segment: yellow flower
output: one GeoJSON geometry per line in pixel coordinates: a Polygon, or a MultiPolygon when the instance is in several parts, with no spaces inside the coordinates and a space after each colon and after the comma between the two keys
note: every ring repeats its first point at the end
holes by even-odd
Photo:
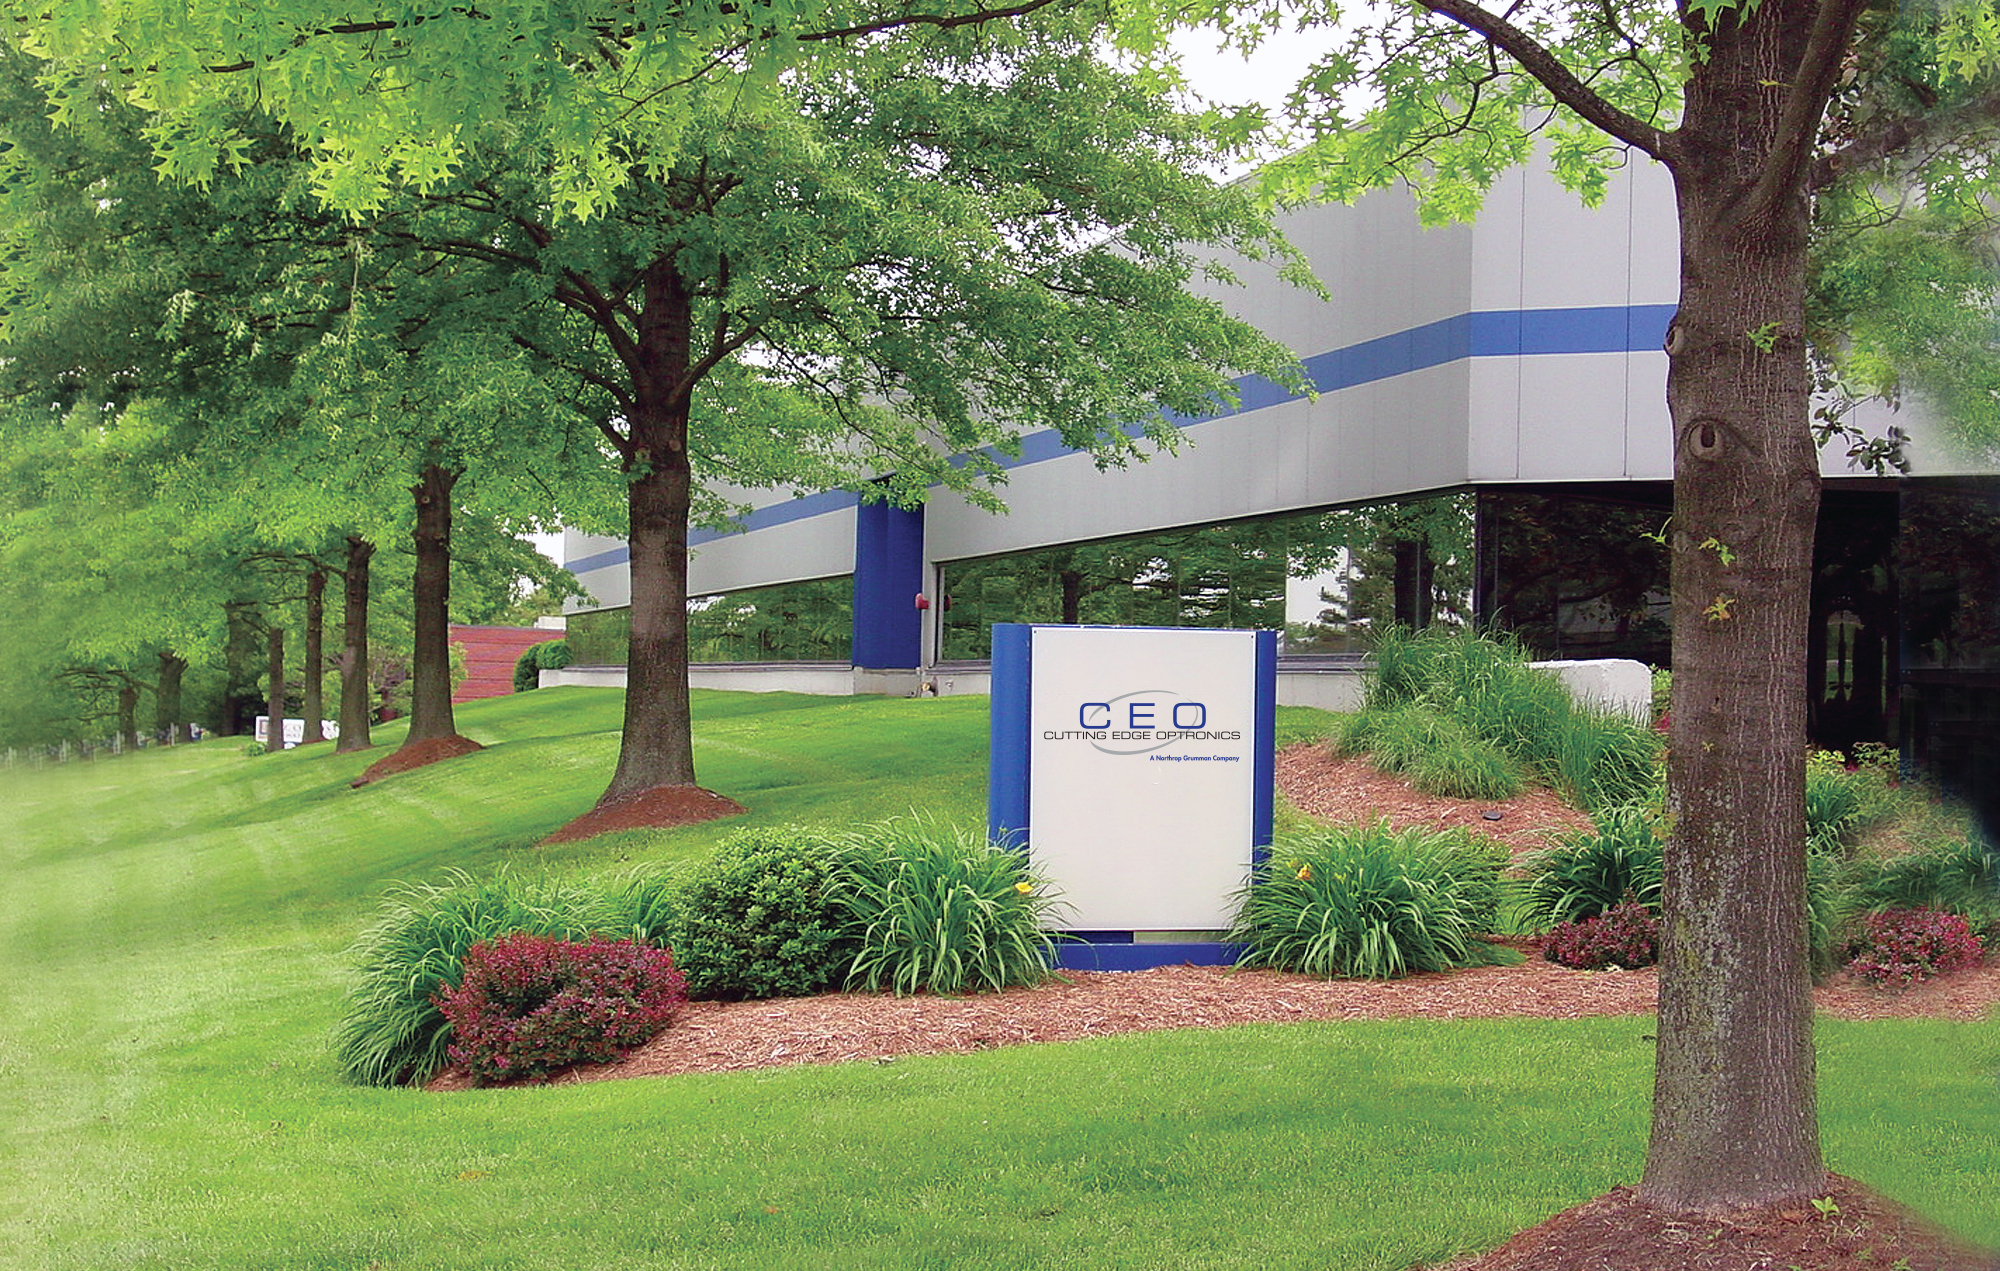
{"type": "Polygon", "coordinates": [[[1312,871],[1309,864],[1301,864],[1297,872],[1297,878],[1302,881],[1311,881],[1312,877],[1312,871]]]}
{"type": "Polygon", "coordinates": [[[1017,892],[1024,895],[1029,894],[1033,891],[1033,884],[1024,881],[1016,884],[1015,889],[1017,892]]]}

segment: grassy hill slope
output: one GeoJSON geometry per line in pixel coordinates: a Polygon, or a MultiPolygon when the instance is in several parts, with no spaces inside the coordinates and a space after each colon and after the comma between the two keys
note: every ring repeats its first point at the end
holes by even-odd
{"type": "MultiPolygon", "coordinates": [[[[1479,1247],[1638,1173],[1650,1086],[1649,1020],[1358,1023],[1134,1036],[958,1057],[443,1096],[342,1085],[327,1052],[347,972],[342,954],[388,883],[510,867],[590,875],[697,856],[738,821],[540,849],[534,842],[589,806],[608,777],[617,743],[618,693],[564,688],[467,705],[459,721],[488,751],[351,791],[371,755],[335,756],[325,747],[251,759],[227,741],[0,776],[0,1116],[0,1266],[40,1271],[182,1268],[368,1269],[786,1267],[1404,1267],[1479,1247]]],[[[698,693],[698,761],[705,783],[749,805],[753,822],[877,820],[915,808],[976,823],[984,798],[985,700],[915,701],[698,693]]],[[[1823,1027],[1827,1135],[1831,1163],[1987,1242],[2000,1242],[2000,1026],[1889,1022],[1823,1027]]]]}

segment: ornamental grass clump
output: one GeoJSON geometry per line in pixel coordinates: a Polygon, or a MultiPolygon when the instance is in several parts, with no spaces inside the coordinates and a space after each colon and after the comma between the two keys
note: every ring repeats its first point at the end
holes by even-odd
{"type": "Polygon", "coordinates": [[[370,1086],[422,1081],[445,1066],[452,1029],[433,999],[458,981],[464,957],[475,944],[517,931],[574,940],[627,927],[626,916],[603,892],[584,884],[522,877],[504,869],[484,881],[452,869],[445,884],[398,884],[392,887],[375,919],[349,951],[359,970],[348,994],[348,1010],[335,1030],[336,1059],[348,1079],[370,1086]]]}
{"type": "Polygon", "coordinates": [[[1024,853],[990,845],[980,833],[914,816],[853,833],[844,844],[836,890],[846,916],[845,934],[857,947],[847,977],[848,987],[897,993],[986,991],[1040,982],[1048,976],[1055,949],[1047,931],[1060,900],[1046,883],[1029,872],[1024,853]]]}
{"type": "Polygon", "coordinates": [[[1385,819],[1366,826],[1335,826],[1291,836],[1275,847],[1239,900],[1238,916],[1230,938],[1246,948],[1239,965],[1272,967],[1331,978],[1392,978],[1412,973],[1502,962],[1505,955],[1479,937],[1496,926],[1505,849],[1460,831],[1391,830],[1385,819]]]}
{"type": "Polygon", "coordinates": [[[1366,753],[1382,771],[1405,775],[1418,789],[1457,797],[1504,798],[1518,791],[1523,771],[1565,792],[1580,805],[1590,810],[1648,799],[1660,784],[1661,739],[1641,721],[1577,703],[1555,675],[1529,665],[1527,652],[1518,644],[1440,628],[1418,633],[1392,628],[1377,636],[1362,711],[1344,726],[1336,744],[1344,754],[1366,753]]]}
{"type": "Polygon", "coordinates": [[[1964,835],[1933,842],[1904,855],[1877,862],[1856,862],[1848,899],[1856,909],[1879,912],[1893,909],[1944,911],[1964,915],[1973,930],[1991,937],[2000,935],[2000,852],[1976,836],[1964,835]]]}
{"type": "Polygon", "coordinates": [[[1592,816],[1592,830],[1565,834],[1555,847],[1533,854],[1522,863],[1528,880],[1524,906],[1529,922],[1538,929],[1584,921],[1629,900],[1656,912],[1660,904],[1663,844],[1654,812],[1645,806],[1607,807],[1592,816]]]}
{"type": "Polygon", "coordinates": [[[538,1079],[578,1063],[603,1063],[618,1060],[662,1030],[687,999],[684,980],[667,951],[629,940],[573,942],[542,935],[514,934],[474,945],[464,958],[462,982],[437,993],[437,1006],[454,1031],[447,1057],[465,1065],[475,1084],[538,1079]]]}

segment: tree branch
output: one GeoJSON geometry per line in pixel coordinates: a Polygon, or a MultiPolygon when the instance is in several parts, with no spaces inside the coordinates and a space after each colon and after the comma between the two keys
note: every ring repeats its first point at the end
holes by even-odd
{"type": "Polygon", "coordinates": [[[1749,194],[1746,211],[1753,218],[1760,217],[1787,198],[1794,197],[1804,179],[1819,132],[1818,126],[1832,92],[1861,14],[1869,0],[1820,0],[1804,54],[1783,101],[1774,146],[1767,156],[1757,183],[1749,194]]]}
{"type": "Polygon", "coordinates": [[[799,43],[839,40],[884,33],[910,26],[927,26],[942,30],[1023,16],[1064,0],[1027,0],[1011,7],[975,10],[962,15],[904,14],[843,28],[796,36],[799,43]]]}
{"type": "Polygon", "coordinates": [[[1917,116],[1900,116],[1884,119],[1859,132],[1853,141],[1829,154],[1823,155],[1812,165],[1807,180],[1808,190],[1819,190],[1833,183],[1846,172],[1873,167],[1907,151],[1940,142],[1963,132],[1990,129],[2000,124],[2000,87],[1946,109],[1917,116]]]}
{"type": "Polygon", "coordinates": [[[1660,158],[1665,139],[1663,131],[1620,110],[1587,86],[1547,48],[1501,17],[1467,0],[1418,0],[1427,10],[1458,23],[1508,54],[1528,74],[1543,85],[1558,102],[1594,126],[1653,157],[1660,158]]]}

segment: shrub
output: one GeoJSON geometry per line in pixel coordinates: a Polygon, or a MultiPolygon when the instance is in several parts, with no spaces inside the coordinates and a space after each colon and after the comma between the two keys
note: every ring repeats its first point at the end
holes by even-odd
{"type": "Polygon", "coordinates": [[[1523,864],[1529,879],[1526,908],[1531,921],[1538,927],[1582,922],[1629,900],[1656,911],[1660,903],[1663,844],[1651,811],[1631,806],[1606,809],[1593,816],[1593,830],[1566,835],[1556,847],[1529,857],[1523,864]]]}
{"type": "Polygon", "coordinates": [[[624,927],[624,915],[597,890],[576,884],[518,877],[504,870],[482,882],[454,869],[447,884],[396,884],[385,898],[378,915],[349,951],[359,969],[348,995],[348,1010],[335,1030],[336,1059],[348,1079],[374,1086],[425,1080],[445,1064],[452,1029],[432,999],[457,981],[465,955],[473,945],[519,931],[574,940],[624,927]]]}
{"type": "Polygon", "coordinates": [[[667,951],[628,940],[577,943],[546,936],[515,934],[475,945],[466,953],[462,983],[437,994],[437,1006],[455,1033],[448,1058],[467,1065],[475,1084],[542,1077],[576,1063],[615,1061],[662,1030],[686,999],[684,980],[667,951]]]}
{"type": "MultiPolygon", "coordinates": [[[[1377,636],[1362,711],[1343,726],[1338,745],[1344,753],[1368,753],[1382,771],[1415,774],[1423,768],[1422,754],[1476,745],[1491,747],[1591,809],[1649,798],[1659,781],[1660,737],[1641,722],[1577,704],[1557,677],[1531,666],[1520,645],[1442,629],[1416,633],[1392,629],[1377,636]]],[[[1486,773],[1497,768],[1490,760],[1461,749],[1457,765],[1486,773]]],[[[1496,797],[1497,785],[1485,784],[1474,797],[1496,797]]]]}
{"type": "Polygon", "coordinates": [[[1544,943],[1543,954],[1547,960],[1579,970],[1603,970],[1612,967],[1636,969],[1656,964],[1659,934],[1654,912],[1636,901],[1627,899],[1593,916],[1558,925],[1544,943]]]}
{"type": "Polygon", "coordinates": [[[518,658],[513,671],[513,691],[517,693],[534,690],[539,684],[539,671],[546,669],[555,670],[571,665],[575,660],[567,640],[556,639],[529,646],[518,658]]]}
{"type": "Polygon", "coordinates": [[[1810,972],[1816,979],[1828,975],[1838,967],[1853,902],[1847,888],[1845,863],[1832,853],[1814,852],[1807,856],[1807,887],[1808,959],[1810,972]]]}
{"type": "Polygon", "coordinates": [[[1671,708],[1672,674],[1668,668],[1653,668],[1651,672],[1651,696],[1650,705],[1652,722],[1656,728],[1670,716],[1671,708]]]}
{"type": "Polygon", "coordinates": [[[643,899],[638,891],[627,891],[635,903],[646,900],[661,943],[674,950],[693,997],[707,999],[738,999],[811,995],[839,987],[853,958],[854,942],[841,934],[847,916],[833,893],[832,880],[838,848],[825,833],[796,826],[742,828],[723,839],[708,860],[691,870],[678,887],[643,899]]]}
{"type": "Polygon", "coordinates": [[[1328,827],[1288,838],[1275,848],[1241,897],[1232,939],[1246,946],[1241,965],[1275,967],[1328,977],[1389,978],[1410,973],[1498,962],[1502,955],[1478,936],[1496,925],[1500,874],[1506,862],[1505,850],[1461,832],[1392,831],[1385,820],[1366,826],[1328,827]]]}
{"type": "Polygon", "coordinates": [[[2000,933],[2000,852],[1974,836],[1951,838],[1881,862],[1857,865],[1851,892],[1852,903],[1860,910],[1938,910],[1964,915],[1976,930],[1989,934],[2000,933]]]}
{"type": "Polygon", "coordinates": [[[855,833],[847,842],[839,878],[840,899],[848,914],[846,931],[857,947],[848,979],[849,986],[907,994],[922,990],[949,994],[1036,983],[1046,978],[1055,951],[1046,927],[1059,900],[1047,884],[1030,874],[1023,853],[989,845],[981,833],[910,817],[855,833]]]}
{"type": "Polygon", "coordinates": [[[1808,756],[1805,769],[1805,812],[1808,849],[1814,852],[1839,852],[1847,836],[1860,824],[1864,805],[1861,781],[1848,771],[1838,755],[1828,751],[1813,751],[1808,756]]]}
{"type": "Polygon", "coordinates": [[[1521,792],[1522,781],[1518,765],[1501,749],[1477,737],[1465,724],[1429,705],[1414,702],[1349,717],[1339,737],[1339,748],[1345,753],[1368,753],[1377,770],[1406,777],[1419,790],[1448,797],[1475,799],[1505,799],[1521,792]]]}
{"type": "Polygon", "coordinates": [[[1865,916],[1862,933],[1848,964],[1851,971],[1862,979],[1881,985],[1907,985],[1935,975],[1977,966],[1983,957],[1983,948],[1962,915],[1931,910],[1890,910],[1865,916]]]}

